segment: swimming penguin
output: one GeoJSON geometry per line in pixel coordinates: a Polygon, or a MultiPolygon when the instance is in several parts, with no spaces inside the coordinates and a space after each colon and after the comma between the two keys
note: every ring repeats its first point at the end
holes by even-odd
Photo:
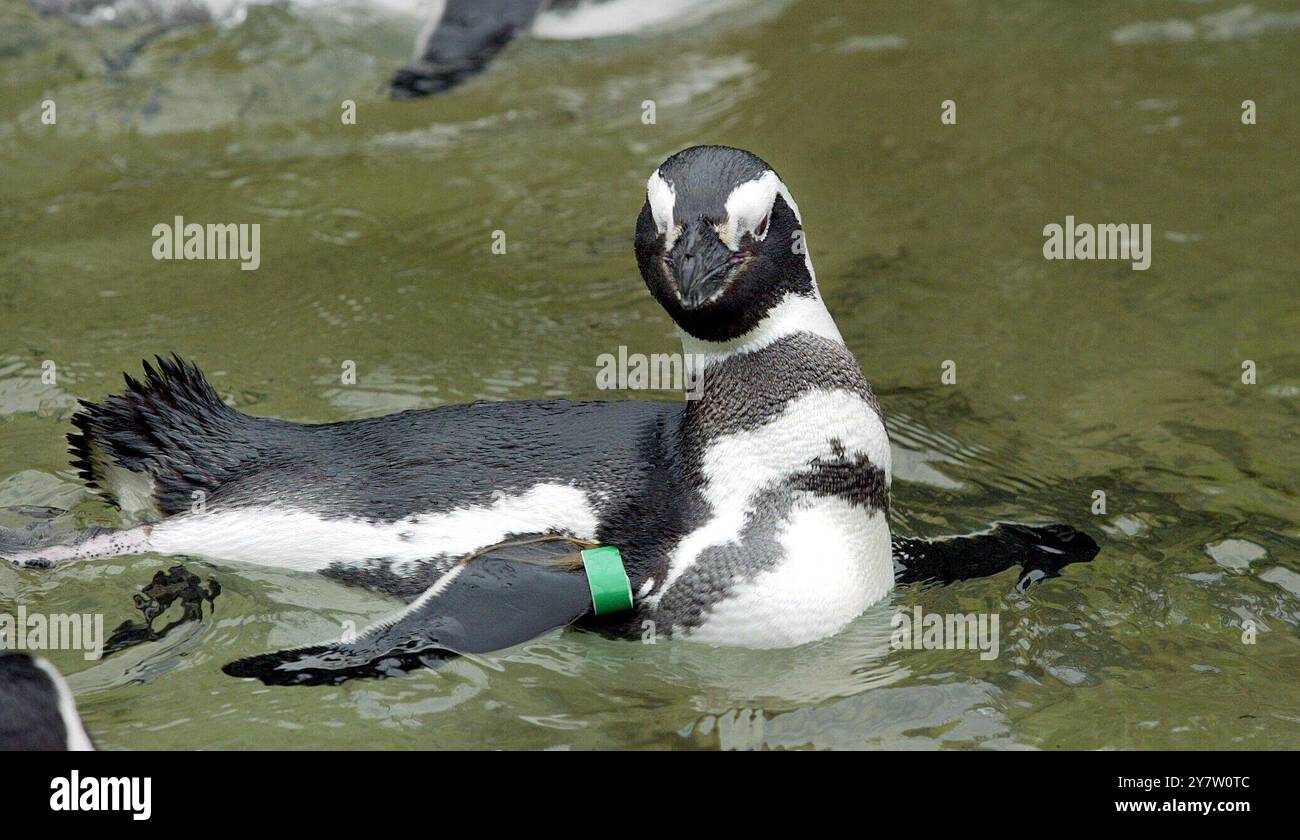
{"type": "Polygon", "coordinates": [[[10,653],[0,650],[0,751],[62,750],[83,751],[95,749],[78,714],[72,694],[66,682],[56,669],[46,660],[21,653],[10,653]]]}
{"type": "Polygon", "coordinates": [[[635,254],[644,283],[680,329],[684,350],[703,361],[699,398],[681,403],[552,400],[471,403],[316,426],[247,416],[224,404],[196,366],[177,357],[146,364],[144,381],[126,376],[126,393],[83,404],[69,441],[80,476],[120,508],[149,520],[125,529],[82,532],[70,543],[9,554],[14,566],[32,567],[149,551],[310,571],[404,599],[409,607],[351,642],[264,655],[226,665],[226,672],[274,683],[330,682],[412,668],[452,654],[498,650],[576,621],[613,634],[638,635],[650,621],[658,634],[724,646],[791,647],[835,634],[902,580],[955,580],[1022,565],[1024,584],[1097,553],[1092,539],[1066,526],[1001,525],[986,533],[944,540],[890,539],[892,457],[881,407],[821,298],[796,202],[774,169],[747,150],[699,145],[672,155],[650,175],[635,231],[635,254]],[[581,551],[608,545],[620,551],[634,607],[627,611],[597,616],[581,551]]]}
{"type": "Polygon", "coordinates": [[[680,26],[691,25],[738,4],[733,0],[701,4],[693,0],[658,0],[652,3],[641,0],[439,0],[426,28],[417,41],[417,60],[394,74],[390,90],[395,98],[406,99],[444,92],[483,70],[492,59],[521,34],[531,32],[542,37],[567,40],[639,33],[670,24],[680,26]]]}
{"type": "MultiPolygon", "coordinates": [[[[347,11],[353,5],[366,6],[378,15],[424,21],[416,42],[416,61],[394,72],[389,89],[393,98],[410,99],[448,91],[483,70],[506,47],[525,32],[545,39],[572,40],[654,32],[662,29],[688,27],[740,5],[741,0],[716,0],[703,4],[693,0],[445,0],[290,0],[289,4],[312,14],[329,14],[332,9],[347,11]]],[[[35,9],[45,15],[57,15],[83,26],[147,27],[143,34],[119,55],[104,58],[112,71],[122,71],[154,40],[179,27],[216,22],[231,25],[244,21],[250,6],[266,4],[273,0],[28,0],[35,9]]],[[[746,9],[747,20],[761,17],[761,13],[746,9]]]]}

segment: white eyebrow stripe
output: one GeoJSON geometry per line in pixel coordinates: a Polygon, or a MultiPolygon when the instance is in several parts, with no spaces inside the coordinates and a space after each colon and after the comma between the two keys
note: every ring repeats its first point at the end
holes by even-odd
{"type": "MultiPolygon", "coordinates": [[[[734,189],[728,199],[726,206],[728,217],[726,228],[720,231],[720,235],[731,250],[737,249],[741,235],[747,230],[752,232],[753,228],[770,211],[776,195],[780,195],[793,213],[799,226],[800,245],[805,265],[811,279],[813,287],[817,289],[816,275],[802,227],[802,219],[798,206],[784,182],[771,170],[767,170],[758,178],[742,184],[734,189]],[[744,223],[751,224],[747,229],[739,226],[744,223]],[[763,208],[760,214],[756,208],[763,208]]],[[[762,241],[766,236],[766,230],[763,237],[757,237],[762,241]]]]}
{"type": "Polygon", "coordinates": [[[811,258],[811,252],[804,234],[801,215],[798,207],[784,183],[778,180],[779,193],[795,215],[796,220],[799,224],[798,234],[801,238],[801,247],[805,265],[811,279],[814,290],[818,290],[818,286],[815,271],[811,258]]]}
{"type": "Polygon", "coordinates": [[[797,221],[802,227],[802,218],[798,206],[792,197],[788,189],[784,183],[778,179],[777,184],[779,193],[795,215],[797,221]]]}
{"type": "MultiPolygon", "coordinates": [[[[647,199],[658,231],[669,239],[675,239],[673,219],[676,195],[673,186],[664,180],[657,168],[650,177],[647,183],[647,199]]],[[[671,247],[672,241],[666,241],[666,247],[671,247]]]]}
{"type": "MultiPolygon", "coordinates": [[[[784,186],[773,170],[767,170],[759,177],[741,184],[733,189],[726,201],[727,222],[719,232],[724,243],[733,250],[739,247],[740,240],[745,233],[753,233],[761,222],[770,213],[777,194],[784,186]]],[[[766,229],[761,236],[755,236],[760,241],[766,237],[766,229]]]]}

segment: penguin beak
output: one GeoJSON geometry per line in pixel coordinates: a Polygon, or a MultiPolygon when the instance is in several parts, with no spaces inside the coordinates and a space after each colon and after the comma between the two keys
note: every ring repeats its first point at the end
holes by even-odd
{"type": "Polygon", "coordinates": [[[711,300],[725,287],[734,254],[724,245],[711,225],[701,220],[686,227],[669,252],[667,262],[676,284],[678,295],[685,308],[696,308],[711,300]]]}

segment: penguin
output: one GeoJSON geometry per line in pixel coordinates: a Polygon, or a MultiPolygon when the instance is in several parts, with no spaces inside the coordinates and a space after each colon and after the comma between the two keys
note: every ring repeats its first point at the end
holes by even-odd
{"type": "Polygon", "coordinates": [[[315,426],[246,415],[224,404],[195,364],[176,356],[145,363],[143,381],[126,375],[127,392],[81,406],[68,439],[80,478],[141,524],[121,529],[80,532],[66,543],[10,552],[10,563],[23,569],[148,551],[313,572],[401,599],[407,607],[353,641],[267,654],[228,664],[225,672],[274,684],[321,683],[408,670],[457,654],[495,651],[573,623],[608,634],[634,637],[652,622],[656,636],[751,648],[789,648],[834,635],[901,581],[951,581],[1022,565],[1022,586],[1096,554],[1092,538],[1067,526],[999,525],[988,532],[938,541],[893,538],[890,529],[892,464],[884,411],[821,298],[798,206],[776,170],[748,150],[697,145],[672,155],[651,173],[635,226],[634,253],[645,286],[680,330],[684,352],[700,360],[698,398],[681,402],[537,400],[469,403],[315,426]],[[633,609],[597,616],[580,551],[609,545],[621,552],[633,609]]]}
{"type": "Polygon", "coordinates": [[[88,751],[95,749],[78,714],[73,696],[66,682],[56,669],[46,660],[26,654],[0,651],[0,751],[88,751]]]}
{"type": "MultiPolygon", "coordinates": [[[[414,0],[358,0],[381,15],[424,21],[416,40],[415,60],[393,72],[388,89],[392,98],[406,100],[447,92],[479,73],[512,42],[526,33],[551,40],[572,40],[654,32],[661,29],[688,27],[740,5],[740,0],[718,0],[704,5],[692,0],[414,0]]],[[[123,71],[153,40],[177,28],[216,22],[231,25],[244,21],[250,6],[268,3],[272,0],[28,0],[39,13],[59,16],[82,26],[148,27],[147,31],[118,56],[106,60],[111,70],[123,71]]],[[[328,13],[332,7],[348,9],[348,3],[293,0],[292,4],[309,13],[328,13]]],[[[746,17],[756,17],[750,9],[746,17]]]]}
{"type": "Polygon", "coordinates": [[[658,0],[652,4],[639,0],[441,0],[417,42],[417,60],[395,72],[389,90],[396,99],[411,99],[445,92],[482,71],[507,46],[525,32],[557,41],[642,33],[669,25],[689,26],[738,4],[733,0],[701,5],[693,0],[658,0]]]}

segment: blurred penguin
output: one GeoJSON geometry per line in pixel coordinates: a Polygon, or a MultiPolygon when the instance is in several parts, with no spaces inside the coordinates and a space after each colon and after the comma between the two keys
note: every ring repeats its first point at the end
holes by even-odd
{"type": "Polygon", "coordinates": [[[95,749],[78,714],[72,694],[66,682],[56,669],[46,660],[25,654],[0,652],[0,751],[86,751],[95,749]]]}

